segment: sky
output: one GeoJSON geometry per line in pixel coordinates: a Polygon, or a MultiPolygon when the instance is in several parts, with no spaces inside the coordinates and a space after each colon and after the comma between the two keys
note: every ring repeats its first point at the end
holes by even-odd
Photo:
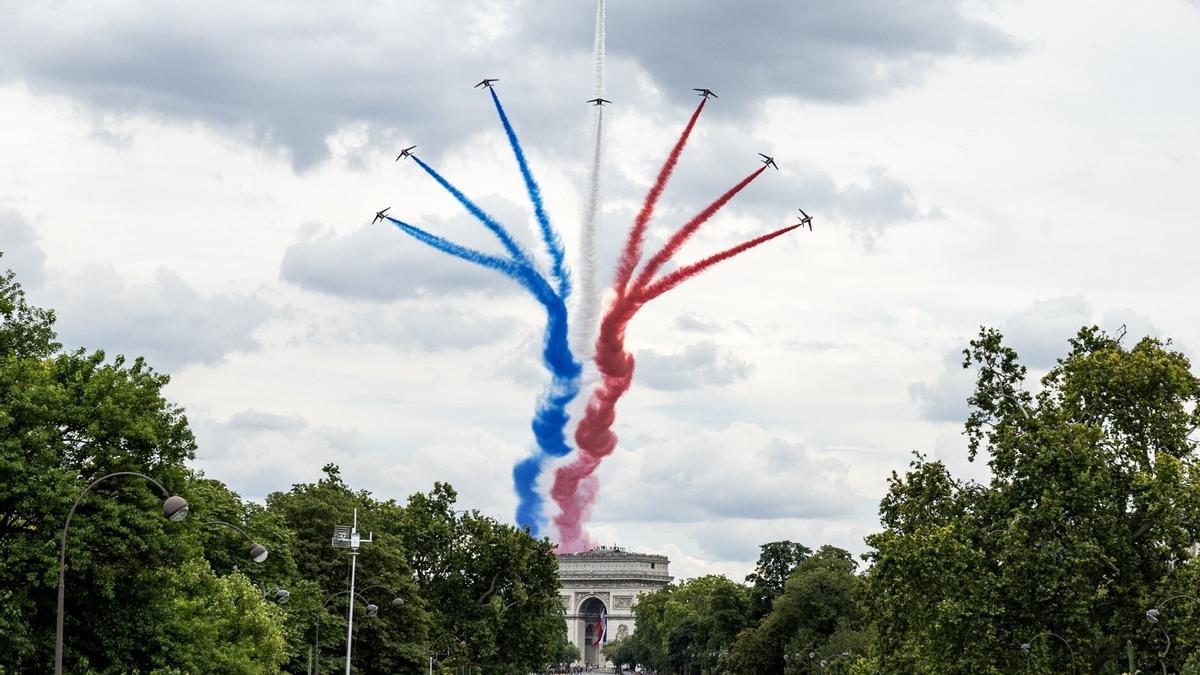
{"type": "MultiPolygon", "coordinates": [[[[904,471],[916,451],[947,462],[958,476],[986,479],[986,465],[967,462],[962,430],[972,373],[961,369],[961,350],[982,325],[1000,328],[1035,377],[1050,367],[1083,324],[1171,339],[1186,354],[1200,343],[1195,185],[1200,163],[1200,2],[861,0],[833,3],[609,0],[607,8],[607,137],[599,237],[604,280],[659,165],[696,103],[692,86],[715,90],[650,227],[652,245],[755,167],[758,151],[776,156],[781,171],[765,173],[684,248],[684,262],[788,223],[802,206],[816,223],[710,271],[649,305],[632,322],[626,343],[639,363],[633,388],[618,407],[619,448],[604,464],[591,529],[595,540],[670,556],[675,577],[749,573],[763,542],[785,539],[863,552],[891,471],[904,471]]],[[[337,463],[352,486],[399,499],[444,480],[458,489],[461,505],[509,520],[515,506],[509,471],[530,449],[529,415],[546,375],[537,361],[544,314],[513,282],[431,251],[370,216],[386,205],[401,219],[493,252],[495,243],[412,163],[392,160],[408,144],[535,248],[537,227],[490,100],[470,85],[493,76],[570,255],[577,251],[590,151],[594,3],[578,1],[348,2],[0,2],[0,268],[14,268],[35,304],[56,308],[64,345],[144,357],[173,378],[166,394],[185,408],[200,445],[194,466],[253,500],[319,477],[324,463],[337,463]]]]}

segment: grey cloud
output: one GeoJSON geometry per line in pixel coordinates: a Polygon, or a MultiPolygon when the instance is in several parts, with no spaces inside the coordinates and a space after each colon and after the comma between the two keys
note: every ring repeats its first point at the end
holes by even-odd
{"type": "Polygon", "coordinates": [[[297,167],[305,168],[327,157],[326,136],[344,124],[366,122],[374,142],[394,144],[417,138],[430,152],[444,139],[495,121],[486,97],[470,88],[482,75],[502,76],[508,86],[523,92],[542,109],[539,127],[552,127],[565,110],[576,109],[586,118],[582,101],[591,83],[576,83],[575,73],[588,71],[581,55],[578,65],[558,54],[548,54],[519,33],[520,15],[500,16],[489,2],[414,2],[346,7],[318,4],[304,6],[269,0],[250,7],[226,0],[199,4],[177,2],[103,7],[81,2],[13,6],[0,33],[11,57],[0,65],[0,79],[23,80],[34,90],[62,93],[84,101],[103,113],[150,113],[178,119],[199,120],[255,142],[286,149],[297,167]],[[561,94],[578,89],[579,99],[561,94]]]}
{"type": "Polygon", "coordinates": [[[147,283],[128,283],[110,268],[94,267],[68,277],[56,278],[53,286],[44,290],[49,304],[57,310],[59,338],[66,347],[81,346],[129,356],[144,356],[151,365],[169,371],[190,363],[215,363],[231,351],[255,349],[258,344],[253,335],[254,330],[275,314],[273,308],[251,295],[229,294],[202,295],[171,270],[160,268],[152,281],[147,283]]]}
{"type": "MultiPolygon", "coordinates": [[[[83,2],[23,3],[8,11],[0,36],[11,58],[0,64],[0,79],[25,81],[33,90],[67,94],[106,112],[148,113],[209,123],[252,140],[287,149],[298,167],[308,167],[326,156],[325,137],[344,123],[367,122],[374,140],[391,143],[417,138],[433,147],[439,139],[477,126],[485,110],[461,103],[473,82],[485,75],[500,76],[535,105],[520,118],[551,137],[560,131],[590,92],[591,10],[576,3],[533,1],[499,7],[488,2],[411,2],[402,4],[341,6],[262,2],[250,7],[226,0],[201,5],[181,2],[104,6],[83,2]]],[[[610,65],[620,76],[610,78],[612,97],[636,104],[643,96],[633,63],[682,102],[692,86],[710,86],[722,93],[723,110],[739,116],[766,96],[795,96],[835,101],[859,101],[917,80],[938,59],[956,55],[988,57],[1011,52],[1013,40],[968,14],[961,0],[854,2],[815,5],[774,0],[749,7],[730,3],[672,1],[618,5],[609,11],[610,65]]]]}
{"type": "Polygon", "coordinates": [[[914,197],[909,186],[891,175],[882,167],[872,167],[868,172],[868,181],[864,184],[853,184],[838,191],[834,208],[841,213],[843,219],[850,224],[853,232],[869,244],[891,226],[923,217],[922,212],[916,207],[914,197]]]}
{"type": "Polygon", "coordinates": [[[651,388],[669,391],[710,387],[722,387],[746,378],[753,372],[753,365],[739,359],[709,340],[687,346],[680,353],[661,353],[652,349],[639,351],[636,358],[639,382],[651,388]]]}
{"type": "Polygon", "coordinates": [[[1054,365],[1056,359],[1064,355],[1068,347],[1068,339],[1074,336],[1081,327],[1092,322],[1092,312],[1087,301],[1082,296],[1070,296],[1037,301],[1005,322],[1001,329],[1007,342],[1017,351],[1023,364],[1032,369],[1047,369],[1054,365]]]}
{"type": "Polygon", "coordinates": [[[918,381],[909,384],[908,391],[910,398],[917,404],[924,419],[934,422],[965,423],[969,410],[966,402],[973,389],[973,377],[970,371],[961,367],[962,357],[961,351],[951,351],[944,354],[942,370],[933,382],[918,381]]]}
{"type": "Polygon", "coordinates": [[[706,318],[703,318],[693,314],[682,314],[675,319],[674,327],[678,330],[687,332],[706,333],[713,333],[720,332],[721,328],[719,324],[706,318]]]}
{"type": "Polygon", "coordinates": [[[36,232],[19,213],[11,209],[0,207],[0,254],[4,254],[0,261],[0,270],[13,270],[17,275],[17,281],[27,287],[37,286],[43,281],[45,274],[45,255],[39,244],[36,232]]]}
{"type": "Polygon", "coordinates": [[[304,430],[307,424],[303,418],[296,416],[283,415],[255,410],[247,410],[236,413],[230,417],[226,427],[234,430],[243,431],[277,431],[283,433],[294,433],[304,430]]]}
{"type": "Polygon", "coordinates": [[[625,468],[611,468],[600,492],[605,520],[704,522],[726,518],[809,518],[845,515],[855,498],[847,482],[848,467],[838,460],[819,455],[803,445],[777,437],[769,431],[754,424],[737,423],[719,430],[698,433],[687,437],[646,445],[615,459],[625,468]]]}
{"type": "MultiPolygon", "coordinates": [[[[799,3],[786,0],[770,0],[749,4],[670,0],[619,5],[608,9],[608,54],[633,58],[681,101],[693,95],[689,88],[707,86],[717,90],[726,109],[742,111],[763,97],[790,96],[837,102],[861,101],[916,81],[939,59],[951,56],[994,57],[1009,54],[1017,48],[1012,38],[968,14],[968,3],[958,0],[931,0],[921,3],[861,0],[833,3],[799,3]]],[[[569,3],[545,3],[529,16],[530,32],[565,45],[590,45],[592,16],[569,3]]],[[[614,99],[622,93],[614,88],[614,99]]]]}
{"type": "Polygon", "coordinates": [[[195,465],[203,471],[219,477],[233,489],[250,499],[261,500],[275,490],[287,490],[292,484],[316,479],[323,464],[333,462],[344,466],[353,465],[356,457],[363,449],[363,444],[354,431],[327,427],[312,427],[301,417],[257,410],[246,410],[234,414],[225,422],[203,417],[195,417],[190,422],[198,444],[195,465]]]}
{"type": "MultiPolygon", "coordinates": [[[[1084,326],[1097,325],[1115,336],[1123,324],[1133,342],[1149,335],[1161,338],[1161,331],[1147,318],[1127,309],[1114,309],[1097,318],[1088,301],[1081,296],[1067,296],[1036,301],[1004,322],[1000,328],[1006,342],[1019,354],[1021,364],[1034,371],[1049,370],[1069,349],[1068,341],[1084,326]]],[[[961,368],[962,354],[959,349],[946,352],[942,370],[932,382],[920,381],[911,383],[908,389],[910,397],[920,408],[922,417],[930,421],[963,423],[968,413],[967,399],[974,389],[974,371],[961,368]]],[[[962,340],[964,348],[968,340],[962,340]]]]}
{"type": "Polygon", "coordinates": [[[384,309],[374,308],[312,324],[307,337],[341,344],[350,343],[374,343],[413,348],[426,352],[468,349],[493,344],[510,336],[516,330],[517,322],[514,318],[486,316],[450,306],[424,307],[397,306],[384,309]]]}

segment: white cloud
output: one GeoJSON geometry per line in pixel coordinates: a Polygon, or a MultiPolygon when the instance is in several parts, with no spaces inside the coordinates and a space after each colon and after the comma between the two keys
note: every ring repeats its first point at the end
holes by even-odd
{"type": "Polygon", "coordinates": [[[729,351],[723,350],[714,342],[702,341],[685,347],[681,353],[661,353],[653,349],[642,350],[637,353],[636,360],[637,377],[640,384],[660,390],[678,390],[725,386],[746,378],[753,372],[753,366],[729,351]]]}
{"type": "Polygon", "coordinates": [[[612,458],[608,462],[626,464],[620,469],[611,468],[601,481],[605,520],[656,520],[686,522],[705,522],[711,519],[740,518],[821,518],[843,512],[855,497],[848,484],[849,467],[842,461],[819,454],[799,443],[786,440],[755,424],[736,423],[718,431],[709,431],[647,443],[612,458]]]}
{"type": "Polygon", "coordinates": [[[232,351],[255,349],[257,345],[253,332],[273,315],[274,309],[253,295],[233,294],[203,295],[172,271],[160,267],[149,282],[128,282],[109,267],[96,266],[71,274],[57,275],[37,297],[38,302],[44,302],[58,310],[57,328],[61,342],[68,348],[104,349],[110,354],[123,354],[129,357],[144,356],[153,367],[169,372],[191,364],[213,364],[232,351]]]}

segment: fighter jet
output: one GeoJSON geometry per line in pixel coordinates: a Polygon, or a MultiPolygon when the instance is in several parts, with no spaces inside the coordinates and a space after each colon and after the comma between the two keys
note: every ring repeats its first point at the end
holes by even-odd
{"type": "Polygon", "coordinates": [[[800,221],[797,225],[803,226],[807,225],[811,232],[812,230],[812,223],[813,217],[809,215],[801,208],[797,210],[799,210],[801,215],[800,221]]]}
{"type": "Polygon", "coordinates": [[[762,158],[764,165],[774,167],[777,171],[779,168],[775,162],[773,157],[768,156],[762,153],[758,153],[762,158]]]}
{"type": "Polygon", "coordinates": [[[390,210],[390,206],[380,211],[376,212],[375,217],[371,224],[377,223],[385,219],[387,211],[390,210]]]}
{"type": "Polygon", "coordinates": [[[602,106],[606,103],[612,103],[611,101],[606,99],[600,98],[597,98],[586,101],[592,103],[597,106],[602,106]]]}
{"type": "Polygon", "coordinates": [[[720,98],[708,88],[693,88],[693,90],[699,92],[699,96],[706,98],[706,99],[710,97],[715,98],[720,98]]]}
{"type": "Polygon", "coordinates": [[[475,88],[492,88],[492,84],[499,81],[498,78],[485,78],[473,87],[475,88]]]}
{"type": "Polygon", "coordinates": [[[418,146],[414,145],[407,148],[403,149],[399,155],[397,156],[395,161],[399,161],[400,159],[405,158],[412,156],[412,151],[418,146]]]}

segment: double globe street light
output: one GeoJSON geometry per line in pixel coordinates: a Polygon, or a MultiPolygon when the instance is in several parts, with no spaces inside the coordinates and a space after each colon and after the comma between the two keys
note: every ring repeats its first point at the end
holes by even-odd
{"type": "MultiPolygon", "coordinates": [[[[390,603],[390,607],[397,608],[404,604],[403,600],[392,590],[385,585],[370,585],[360,591],[354,591],[354,598],[362,602],[365,606],[367,618],[377,617],[379,606],[368,601],[361,593],[377,588],[386,590],[394,596],[390,603]]],[[[319,675],[320,666],[319,659],[320,655],[319,638],[320,621],[318,620],[315,627],[313,658],[314,674],[319,675]]],[[[330,602],[343,595],[348,595],[352,592],[347,590],[334,593],[325,600],[321,606],[322,610],[328,606],[330,602]]]]}
{"type": "Polygon", "coordinates": [[[105,475],[88,485],[79,495],[68,513],[61,536],[59,573],[57,596],[56,636],[55,649],[55,675],[62,675],[63,662],[65,580],[67,536],[71,520],[84,496],[100,483],[111,478],[125,476],[136,476],[155,486],[163,496],[163,514],[169,521],[178,522],[183,520],[188,516],[189,507],[187,501],[182,497],[170,494],[163,485],[146,475],[137,472],[123,471],[105,475]]]}

